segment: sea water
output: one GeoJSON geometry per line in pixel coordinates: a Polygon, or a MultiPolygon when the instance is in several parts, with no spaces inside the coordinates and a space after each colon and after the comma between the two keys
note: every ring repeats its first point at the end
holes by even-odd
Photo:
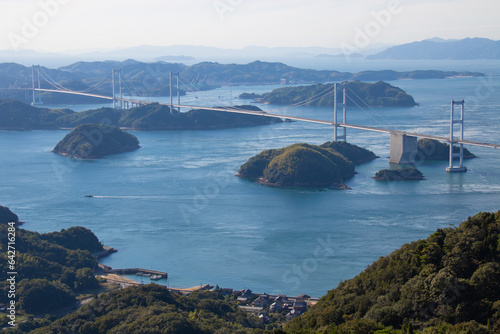
{"type": "MultiPolygon", "coordinates": [[[[235,289],[248,288],[256,292],[298,294],[305,293],[319,298],[341,281],[354,277],[379,257],[387,255],[405,243],[424,238],[437,229],[456,226],[469,216],[481,211],[496,211],[500,209],[500,151],[491,148],[467,147],[480,158],[466,161],[468,173],[446,174],[447,161],[420,161],[417,166],[427,180],[421,181],[385,183],[371,179],[376,172],[389,167],[389,135],[348,129],[348,141],[373,151],[381,158],[356,167],[358,174],[346,182],[350,190],[277,188],[263,186],[236,177],[239,167],[251,157],[265,149],[282,147],[298,142],[320,144],[333,139],[333,129],[329,126],[299,122],[254,127],[200,131],[131,132],[139,139],[142,148],[134,152],[110,156],[101,160],[83,161],[52,154],[51,149],[67,134],[66,130],[46,131],[0,132],[0,179],[1,203],[16,212],[29,230],[48,232],[79,225],[91,229],[103,243],[119,250],[101,262],[114,268],[145,268],[168,272],[170,279],[158,282],[173,287],[189,287],[207,283],[235,289]]],[[[483,78],[458,78],[439,80],[414,80],[390,82],[413,95],[420,106],[412,108],[351,108],[347,116],[350,123],[448,136],[451,99],[466,99],[465,139],[500,144],[500,77],[491,62],[482,67],[490,76],[483,78]]],[[[275,87],[258,86],[254,87],[225,87],[212,91],[190,93],[181,99],[185,104],[212,105],[243,104],[236,97],[243,92],[263,93],[275,87]]],[[[326,108],[257,105],[267,111],[313,118],[333,120],[333,110],[326,108]]]]}

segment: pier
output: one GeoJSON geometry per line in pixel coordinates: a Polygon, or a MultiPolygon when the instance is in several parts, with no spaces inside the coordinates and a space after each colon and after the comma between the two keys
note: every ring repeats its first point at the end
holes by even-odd
{"type": "Polygon", "coordinates": [[[105,270],[105,272],[114,274],[123,275],[136,275],[139,273],[147,274],[152,275],[161,276],[161,278],[167,278],[168,276],[167,272],[158,271],[154,270],[138,268],[129,268],[125,269],[109,269],[105,270]]]}
{"type": "Polygon", "coordinates": [[[144,274],[138,276],[145,276],[145,274],[151,276],[156,276],[160,279],[164,279],[168,278],[168,273],[166,272],[148,269],[138,268],[115,269],[112,268],[103,264],[99,263],[98,266],[98,274],[102,274],[102,273],[106,274],[127,275],[136,275],[140,273],[144,274]]]}

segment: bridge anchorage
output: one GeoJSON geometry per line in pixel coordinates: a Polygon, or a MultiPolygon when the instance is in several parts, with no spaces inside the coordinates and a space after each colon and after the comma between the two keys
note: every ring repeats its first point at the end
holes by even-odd
{"type": "Polygon", "coordinates": [[[447,172],[455,173],[460,172],[466,172],[467,168],[463,165],[464,159],[464,144],[500,149],[500,145],[487,143],[464,140],[464,111],[465,101],[451,101],[450,126],[450,133],[449,137],[445,137],[414,133],[403,131],[398,131],[375,127],[363,126],[346,123],[346,90],[345,85],[340,85],[334,84],[334,120],[331,124],[334,128],[334,141],[346,141],[346,128],[350,128],[378,132],[386,133],[390,134],[390,163],[403,164],[415,164],[418,151],[418,147],[417,138],[425,138],[449,143],[449,165],[446,169],[447,172]],[[342,106],[343,112],[343,123],[338,123],[338,106],[342,106]],[[342,88],[342,102],[338,101],[337,87],[342,88]],[[456,117],[455,106],[460,106],[460,118],[456,117]],[[338,134],[339,126],[343,128],[342,136],[338,134]],[[455,137],[455,134],[458,129],[459,137],[455,137]],[[454,151],[458,146],[458,153],[454,151]],[[458,165],[455,163],[458,159],[458,165]]]}
{"type": "MultiPolygon", "coordinates": [[[[463,146],[464,142],[464,100],[458,101],[453,101],[452,99],[451,104],[450,136],[448,140],[441,140],[449,143],[449,165],[446,169],[447,172],[455,173],[460,172],[467,172],[467,168],[463,165],[464,159],[464,150],[463,146]],[[460,119],[455,119],[455,106],[460,105],[460,119]],[[458,139],[453,134],[457,123],[459,126],[459,131],[460,135],[458,139]],[[455,147],[459,148],[458,153],[455,153],[455,147]],[[458,158],[458,165],[454,164],[458,158]]],[[[390,151],[390,162],[401,164],[407,163],[411,164],[415,163],[415,158],[418,153],[417,137],[435,139],[434,136],[415,136],[409,135],[403,132],[393,131],[391,132],[390,151]]]]}

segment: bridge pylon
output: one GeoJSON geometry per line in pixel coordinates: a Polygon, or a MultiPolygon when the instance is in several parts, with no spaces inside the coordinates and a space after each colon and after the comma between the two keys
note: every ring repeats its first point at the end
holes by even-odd
{"type": "Polygon", "coordinates": [[[112,69],[112,100],[113,108],[117,110],[116,101],[117,103],[116,94],[116,82],[115,84],[116,78],[116,74],[118,74],[118,84],[119,100],[120,104],[119,105],[119,109],[123,109],[124,108],[124,104],[122,90],[122,86],[121,69],[119,70],[112,69]]]}
{"type": "Polygon", "coordinates": [[[338,104],[339,106],[338,99],[337,88],[339,85],[342,89],[342,102],[341,104],[343,112],[343,123],[346,123],[346,86],[343,84],[338,85],[336,82],[334,85],[334,141],[344,140],[342,141],[346,142],[346,127],[343,127],[343,134],[341,135],[338,134],[338,130],[339,124],[337,119],[338,117],[338,104]]]}
{"type": "Polygon", "coordinates": [[[464,100],[458,101],[451,100],[451,105],[450,128],[450,136],[449,143],[450,147],[449,160],[449,167],[445,168],[447,172],[467,172],[467,167],[463,166],[464,154],[463,143],[458,143],[459,151],[458,153],[453,152],[456,144],[457,144],[456,138],[454,136],[454,132],[455,124],[459,124],[459,140],[464,140],[464,100]],[[455,119],[455,108],[456,104],[460,106],[460,119],[455,119]],[[459,164],[456,166],[454,162],[455,158],[459,158],[459,164]]]}
{"type": "MultiPolygon", "coordinates": [[[[172,82],[173,76],[176,76],[177,80],[177,87],[176,85],[177,93],[177,104],[180,105],[180,99],[179,80],[180,72],[170,72],[169,77],[170,97],[170,112],[172,113],[174,112],[173,103],[173,89],[172,82]]],[[[177,111],[178,112],[180,112],[180,106],[177,111]]]]}
{"type": "Polygon", "coordinates": [[[42,105],[43,103],[41,99],[41,96],[39,91],[37,95],[37,88],[38,90],[41,88],[40,77],[40,65],[32,65],[32,100],[31,105],[33,106],[38,105],[42,105]],[[37,75],[37,79],[36,80],[38,85],[39,86],[35,87],[35,72],[37,75]]]}

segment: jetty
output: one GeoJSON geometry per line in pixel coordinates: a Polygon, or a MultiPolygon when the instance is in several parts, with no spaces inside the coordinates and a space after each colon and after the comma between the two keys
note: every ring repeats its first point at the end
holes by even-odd
{"type": "Polygon", "coordinates": [[[168,278],[168,273],[166,272],[148,269],[138,268],[115,269],[112,268],[103,264],[99,263],[98,266],[99,270],[97,271],[100,273],[114,274],[121,275],[128,275],[147,276],[147,277],[151,276],[155,276],[159,279],[168,278]]]}
{"type": "Polygon", "coordinates": [[[105,272],[109,273],[121,275],[133,275],[144,276],[148,275],[150,276],[154,275],[157,276],[161,276],[161,278],[167,278],[169,273],[165,272],[147,269],[137,268],[128,268],[126,269],[109,269],[105,272]],[[138,275],[138,274],[142,274],[143,275],[138,275]]]}
{"type": "Polygon", "coordinates": [[[105,257],[113,253],[117,252],[117,250],[111,247],[107,246],[103,246],[103,250],[101,251],[95,252],[91,254],[98,259],[105,257]]]}

